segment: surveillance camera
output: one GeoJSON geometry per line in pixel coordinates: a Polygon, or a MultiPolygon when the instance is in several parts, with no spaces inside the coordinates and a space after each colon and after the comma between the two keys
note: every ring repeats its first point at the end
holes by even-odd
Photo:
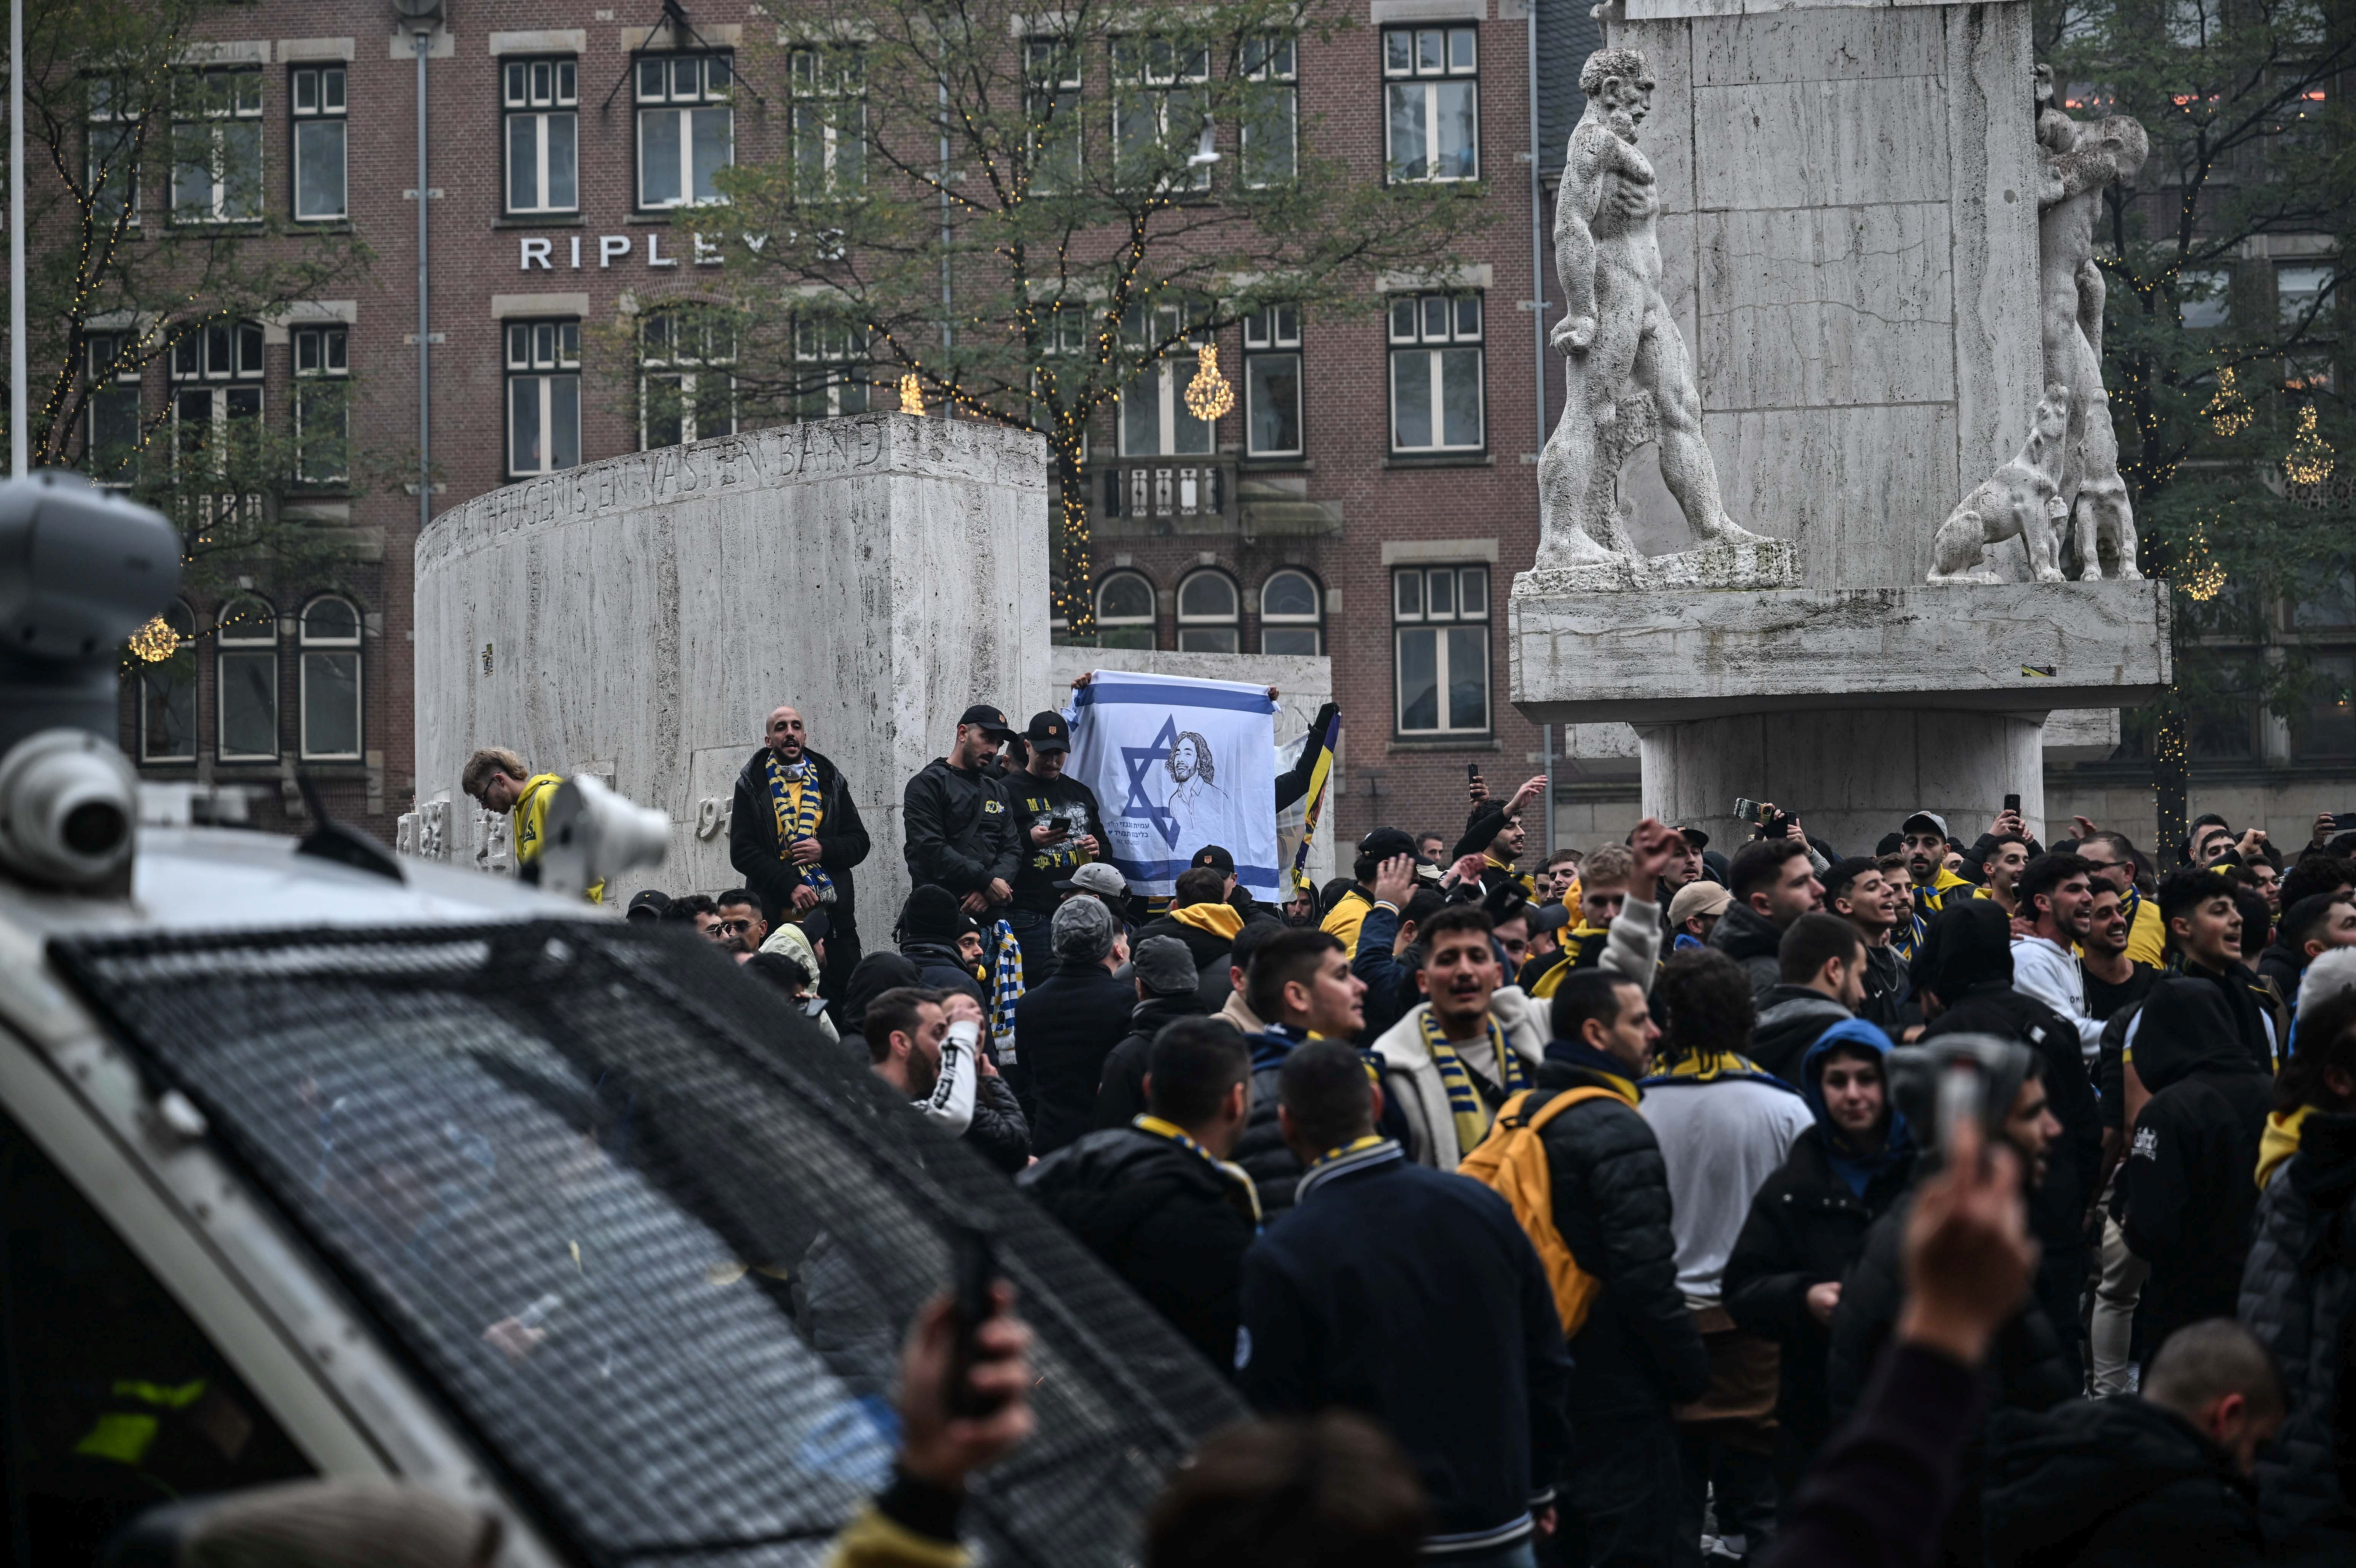
{"type": "Polygon", "coordinates": [[[133,851],[137,809],[137,777],[119,750],[83,730],[52,728],[22,740],[0,760],[0,863],[33,880],[76,891],[96,891],[127,870],[133,851]]]}
{"type": "Polygon", "coordinates": [[[575,895],[633,867],[659,864],[667,852],[670,824],[665,813],[636,805],[588,774],[575,774],[565,779],[550,808],[540,864],[543,889],[575,895]]]}

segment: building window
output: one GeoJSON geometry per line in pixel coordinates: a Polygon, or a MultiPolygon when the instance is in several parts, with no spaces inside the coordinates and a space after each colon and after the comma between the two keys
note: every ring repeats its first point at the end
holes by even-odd
{"type": "Polygon", "coordinates": [[[736,359],[736,336],[732,321],[711,309],[655,312],[644,317],[640,329],[642,446],[648,449],[732,434],[735,429],[735,381],[732,368],[736,359]]]}
{"type": "Polygon", "coordinates": [[[649,209],[723,200],[715,185],[715,174],[733,164],[732,63],[727,54],[677,54],[638,57],[635,68],[637,129],[638,208],[649,209]]]}
{"type": "Polygon", "coordinates": [[[299,630],[301,755],[306,760],[360,760],[362,756],[361,692],[361,620],[354,605],[345,598],[327,596],[314,600],[303,612],[299,630]]]}
{"type": "Polygon", "coordinates": [[[1157,645],[1155,592],[1147,578],[1131,571],[1117,571],[1102,579],[1097,590],[1096,618],[1099,628],[1098,647],[1152,649],[1157,645]]]}
{"type": "Polygon", "coordinates": [[[2340,761],[2356,757],[2356,653],[2333,652],[2316,655],[2311,663],[2312,692],[2304,716],[2293,731],[2293,761],[2340,761]]]}
{"type": "Polygon", "coordinates": [[[1260,592],[1261,643],[1263,655],[1322,655],[1322,593],[1317,583],[1303,571],[1289,568],[1269,575],[1260,592]]]}
{"type": "Polygon", "coordinates": [[[1300,311],[1293,305],[1278,305],[1246,316],[1241,326],[1244,347],[1244,395],[1248,454],[1253,456],[1298,456],[1303,450],[1300,311]]]}
{"type": "Polygon", "coordinates": [[[263,601],[250,595],[233,600],[221,610],[217,637],[216,671],[218,693],[219,753],[222,761],[275,762],[278,758],[278,628],[274,611],[263,601]]]}
{"type": "Polygon", "coordinates": [[[293,362],[296,479],[305,485],[328,485],[348,479],[348,328],[339,325],[294,327],[290,337],[293,362]]]}
{"type": "Polygon", "coordinates": [[[862,56],[858,50],[804,48],[791,51],[793,152],[797,194],[807,199],[856,190],[865,184],[866,102],[862,56]]]}
{"type": "Polygon", "coordinates": [[[92,215],[101,224],[112,224],[120,218],[134,227],[140,223],[135,150],[142,124],[134,93],[128,83],[109,77],[89,79],[89,123],[86,129],[85,186],[92,206],[92,215]]]}
{"type": "Polygon", "coordinates": [[[177,223],[258,221],[262,216],[262,79],[258,69],[187,71],[175,80],[171,216],[177,223]]]}
{"type": "Polygon", "coordinates": [[[509,473],[515,476],[546,474],[580,464],[579,325],[577,321],[509,322],[506,327],[506,348],[509,473]]]}
{"type": "Polygon", "coordinates": [[[1483,300],[1479,294],[1431,294],[1395,297],[1389,310],[1392,450],[1402,453],[1479,450],[1483,444],[1483,300]]]}
{"type": "Polygon", "coordinates": [[[291,74],[290,113],[292,119],[294,218],[299,221],[341,219],[348,215],[347,184],[346,68],[338,66],[296,68],[291,74]]]}
{"type": "Polygon", "coordinates": [[[1027,144],[1033,189],[1043,194],[1068,193],[1077,186],[1083,165],[1081,103],[1082,69],[1080,52],[1071,40],[1061,38],[1031,38],[1024,43],[1027,91],[1027,144]]]}
{"type": "Polygon", "coordinates": [[[135,458],[143,442],[140,393],[141,369],[135,355],[135,340],[126,334],[97,333],[85,338],[86,369],[89,389],[86,403],[86,467],[94,483],[112,486],[128,485],[134,480],[135,458]]]}
{"type": "Polygon", "coordinates": [[[1131,306],[1124,317],[1124,336],[1132,349],[1151,351],[1174,343],[1179,347],[1144,368],[1120,392],[1120,450],[1123,456],[1210,454],[1214,448],[1212,424],[1196,417],[1184,406],[1183,390],[1196,374],[1200,361],[1185,337],[1186,308],[1178,304],[1153,307],[1131,306]]]}
{"type": "Polygon", "coordinates": [[[502,84],[507,177],[506,210],[511,214],[573,212],[578,210],[578,91],[576,60],[565,58],[503,62],[502,84]]]}
{"type": "Polygon", "coordinates": [[[161,614],[176,636],[175,652],[166,659],[140,667],[138,688],[141,761],[150,763],[194,762],[197,752],[197,681],[193,613],[186,603],[174,600],[161,614]]]}
{"type": "Polygon", "coordinates": [[[2190,269],[2179,275],[2178,293],[2182,324],[2187,329],[2203,330],[2224,326],[2229,316],[2231,270],[2225,268],[2190,269]]]}
{"type": "Polygon", "coordinates": [[[1210,58],[1207,45],[1183,44],[1162,37],[1114,37],[1111,47],[1113,155],[1116,179],[1123,188],[1207,189],[1210,166],[1194,160],[1208,114],[1206,90],[1210,58]]]}
{"type": "Polygon", "coordinates": [[[2281,263],[2276,269],[2279,318],[2283,325],[2296,325],[2316,311],[2332,280],[2334,269],[2329,264],[2305,263],[2281,263]]]}
{"type": "Polygon", "coordinates": [[[1248,83],[1239,129],[1239,153],[1243,184],[1259,188],[1290,182],[1297,173],[1298,103],[1297,40],[1288,37],[1248,39],[1243,48],[1242,74],[1248,83]]]}
{"type": "Polygon", "coordinates": [[[234,458],[245,454],[258,433],[262,408],[262,327],[252,322],[214,322],[185,326],[175,334],[169,353],[176,460],[201,474],[226,477],[234,458]]]}
{"type": "Polygon", "coordinates": [[[1180,583],[1177,601],[1178,646],[1181,651],[1235,653],[1239,652],[1238,615],[1239,599],[1234,581],[1216,569],[1204,569],[1192,573],[1180,583]]]}
{"type": "Polygon", "coordinates": [[[1488,569],[1483,566],[1398,569],[1393,574],[1398,729],[1403,734],[1480,734],[1490,730],[1488,569]]]}
{"type": "Polygon", "coordinates": [[[866,412],[871,409],[873,389],[870,338],[862,327],[822,316],[806,315],[796,318],[794,328],[796,412],[802,419],[826,419],[866,412]]]}
{"type": "Polygon", "coordinates": [[[1390,179],[1397,181],[1455,181],[1479,178],[1477,27],[1461,26],[1387,29],[1382,35],[1387,162],[1390,179]]]}

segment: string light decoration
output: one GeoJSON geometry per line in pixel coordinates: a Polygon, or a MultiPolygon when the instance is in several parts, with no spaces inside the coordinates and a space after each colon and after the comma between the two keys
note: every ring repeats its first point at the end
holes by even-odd
{"type": "Polygon", "coordinates": [[[1234,389],[1218,369],[1216,344],[1204,344],[1201,348],[1197,371],[1185,390],[1184,400],[1190,412],[1200,421],[1214,421],[1232,411],[1236,401],[1234,389]]]}
{"type": "Polygon", "coordinates": [[[2222,368],[2217,371],[2218,390],[2202,412],[2210,421],[2216,434],[2222,437],[2236,435],[2250,423],[2254,412],[2237,390],[2235,372],[2232,368],[2222,368]]]}
{"type": "Polygon", "coordinates": [[[899,380],[897,389],[901,411],[916,415],[923,415],[926,410],[919,379],[913,371],[904,375],[899,380]]]}
{"type": "Polygon", "coordinates": [[[2334,467],[2334,453],[2319,433],[2317,407],[2310,403],[2298,409],[2293,446],[2283,464],[2285,474],[2294,483],[2304,485],[2320,485],[2329,478],[2334,467]]]}
{"type": "Polygon", "coordinates": [[[161,663],[173,657],[179,646],[179,634],[159,614],[134,632],[126,642],[127,651],[135,657],[148,664],[161,663]]]}
{"type": "Polygon", "coordinates": [[[2214,599],[2227,583],[2227,572],[2211,552],[2206,541],[2204,526],[2196,522],[2190,539],[2183,548],[2181,563],[2175,576],[2176,584],[2193,601],[2205,603],[2214,599]]]}

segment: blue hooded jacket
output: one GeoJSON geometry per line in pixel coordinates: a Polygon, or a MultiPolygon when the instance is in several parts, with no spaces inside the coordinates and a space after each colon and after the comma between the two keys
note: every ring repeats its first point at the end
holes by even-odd
{"type": "Polygon", "coordinates": [[[1853,1151],[1829,1116],[1821,1084],[1825,1059],[1835,1048],[1869,1048],[1882,1062],[1885,1084],[1892,1042],[1879,1027],[1863,1019],[1849,1019],[1826,1029],[1803,1055],[1800,1073],[1803,1095],[1818,1126],[1831,1168],[1860,1199],[1876,1176],[1909,1157],[1912,1151],[1912,1135],[1893,1094],[1885,1090],[1890,1112],[1888,1131],[1880,1151],[1866,1156],[1853,1151]]]}

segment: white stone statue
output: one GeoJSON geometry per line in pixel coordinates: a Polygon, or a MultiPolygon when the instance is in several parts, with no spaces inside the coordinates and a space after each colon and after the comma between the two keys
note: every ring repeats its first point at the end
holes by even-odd
{"type": "Polygon", "coordinates": [[[2113,115],[2090,123],[2074,121],[2052,104],[2051,68],[2036,67],[2037,138],[2041,150],[2039,187],[2043,379],[2073,389],[2061,490],[2082,581],[2101,580],[2105,549],[2117,578],[2140,579],[2131,501],[2117,465],[2117,443],[2102,375],[2102,338],[2105,287],[2094,257],[2094,230],[2103,188],[2135,176],[2149,153],[2147,133],[2131,116],[2113,115]]]}
{"type": "Polygon", "coordinates": [[[1587,106],[1569,142],[1554,229],[1557,264],[1568,311],[1550,339],[1569,358],[1566,407],[1539,459],[1540,538],[1535,567],[1539,571],[1594,564],[1639,562],[1617,515],[1617,477],[1625,455],[1645,442],[1657,440],[1662,477],[1697,535],[1708,545],[1774,543],[1736,526],[1724,511],[1713,461],[1702,432],[1699,399],[1686,345],[1664,299],[1655,221],[1659,202],[1655,170],[1635,144],[1637,125],[1648,112],[1655,84],[1642,51],[1606,48],[1590,56],[1580,77],[1587,106]]]}
{"type": "Polygon", "coordinates": [[[2058,530],[2068,511],[2060,495],[2067,433],[2074,408],[2070,389],[2058,383],[2048,386],[2033,414],[2029,433],[2019,453],[1966,496],[1940,528],[1934,539],[1933,563],[1927,579],[1930,583],[1997,582],[1998,573],[1982,567],[1987,547],[2017,536],[2021,539],[2038,581],[2060,581],[2063,575],[2058,562],[2058,530]]]}

